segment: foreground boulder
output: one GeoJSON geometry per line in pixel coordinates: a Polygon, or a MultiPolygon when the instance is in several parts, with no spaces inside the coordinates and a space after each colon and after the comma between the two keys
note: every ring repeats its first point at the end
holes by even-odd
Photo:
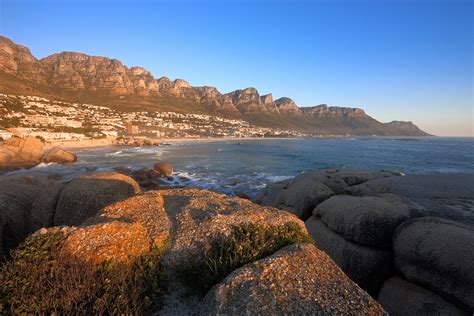
{"type": "Polygon", "coordinates": [[[137,257],[149,252],[151,246],[163,248],[169,236],[171,224],[164,209],[162,196],[156,192],[150,191],[145,194],[134,196],[125,200],[108,205],[95,216],[87,220],[79,227],[71,231],[63,243],[61,250],[96,264],[109,260],[124,262],[129,262],[130,257],[137,257]]]}
{"type": "Polygon", "coordinates": [[[168,177],[172,176],[173,172],[173,168],[170,164],[162,162],[160,162],[154,164],[154,170],[156,171],[163,176],[168,177]]]}
{"type": "Polygon", "coordinates": [[[9,255],[11,249],[17,246],[30,233],[43,226],[51,225],[54,212],[55,202],[60,192],[61,186],[54,183],[44,176],[25,176],[21,177],[2,177],[0,183],[0,259],[9,255]]]}
{"type": "Polygon", "coordinates": [[[399,224],[413,216],[416,212],[407,205],[400,202],[391,201],[378,197],[357,197],[346,195],[339,195],[330,198],[317,206],[313,214],[320,217],[322,222],[333,231],[338,233],[346,239],[362,245],[384,248],[391,248],[392,234],[394,230],[399,224]]]}
{"type": "Polygon", "coordinates": [[[262,207],[242,198],[229,198],[224,195],[198,189],[173,189],[162,191],[166,211],[174,222],[174,238],[165,257],[165,263],[171,270],[178,266],[183,267],[187,270],[191,270],[195,267],[205,265],[205,254],[212,250],[216,241],[231,235],[237,227],[244,227],[251,224],[256,224],[265,229],[293,226],[302,233],[306,234],[305,224],[292,214],[269,207],[262,207]]]}
{"type": "MultiPolygon", "coordinates": [[[[202,313],[240,313],[267,314],[282,311],[293,314],[322,312],[339,313],[382,314],[383,310],[377,303],[345,276],[328,256],[313,246],[303,223],[294,215],[269,207],[263,207],[241,198],[227,198],[223,195],[199,189],[148,191],[108,205],[77,226],[66,226],[41,229],[27,239],[16,251],[11,262],[2,267],[0,276],[0,309],[19,314],[146,314],[158,307],[154,312],[165,315],[172,307],[181,314],[199,313],[198,308],[203,307],[202,313]],[[207,296],[203,304],[199,303],[214,284],[218,284],[207,296]],[[195,279],[182,279],[187,275],[195,279]]],[[[110,179],[111,175],[95,174],[90,179],[110,179]]],[[[85,207],[89,195],[83,195],[85,207]]]]}
{"type": "Polygon", "coordinates": [[[474,260],[474,224],[466,224],[444,219],[432,217],[426,217],[408,221],[400,225],[394,233],[393,248],[396,267],[403,275],[409,281],[427,286],[440,295],[448,297],[465,307],[470,311],[474,313],[474,269],[472,269],[474,260]]]}
{"type": "Polygon", "coordinates": [[[131,178],[125,175],[111,172],[106,172],[102,173],[95,173],[84,175],[74,179],[65,186],[61,193],[56,209],[54,220],[55,225],[79,225],[88,218],[93,216],[102,208],[110,204],[127,198],[141,192],[139,185],[131,178]]]}
{"type": "Polygon", "coordinates": [[[77,161],[77,156],[58,147],[54,147],[48,151],[43,158],[43,161],[47,163],[51,163],[52,162],[62,164],[69,163],[73,163],[77,161]]]}
{"type": "Polygon", "coordinates": [[[333,314],[354,314],[377,315],[384,314],[382,307],[348,278],[334,263],[326,254],[312,245],[292,245],[286,247],[266,258],[247,265],[233,272],[221,283],[215,286],[206,296],[202,304],[201,315],[275,315],[279,314],[294,315],[333,314]]]}
{"type": "Polygon", "coordinates": [[[397,277],[394,277],[387,280],[383,285],[377,300],[379,301],[387,312],[391,315],[397,316],[414,315],[442,315],[467,316],[471,314],[459,308],[455,305],[449,302],[439,295],[422,287],[397,277]]]}
{"type": "Polygon", "coordinates": [[[161,268],[161,257],[166,248],[166,242],[169,236],[171,224],[163,207],[163,201],[159,194],[151,192],[110,205],[78,227],[63,227],[43,228],[26,240],[15,253],[12,261],[3,267],[0,276],[0,310],[9,311],[15,314],[48,314],[55,313],[67,315],[72,314],[148,314],[164,288],[163,272],[161,268]]]}
{"type": "Polygon", "coordinates": [[[305,222],[307,228],[315,241],[316,246],[327,253],[346,274],[356,283],[372,295],[376,296],[383,282],[394,273],[393,268],[393,258],[390,251],[360,245],[347,240],[327,227],[321,220],[313,216],[305,222]]]}
{"type": "Polygon", "coordinates": [[[43,154],[43,145],[40,139],[36,138],[12,138],[0,144],[0,171],[7,171],[22,168],[30,168],[38,164],[43,154]]]}

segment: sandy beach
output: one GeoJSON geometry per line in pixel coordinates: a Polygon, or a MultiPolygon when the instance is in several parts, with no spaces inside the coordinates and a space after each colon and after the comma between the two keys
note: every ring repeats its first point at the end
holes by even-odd
{"type": "MultiPolygon", "coordinates": [[[[45,144],[45,150],[58,146],[65,149],[71,149],[92,148],[99,147],[118,146],[122,146],[116,144],[115,138],[107,138],[103,139],[97,139],[75,140],[68,141],[64,140],[60,141],[52,141],[45,144]]],[[[226,141],[236,141],[274,139],[280,139],[278,138],[267,138],[247,137],[243,138],[227,137],[220,138],[168,138],[152,139],[161,143],[186,142],[203,142],[226,141]]],[[[291,139],[297,139],[296,137],[291,139]]]]}

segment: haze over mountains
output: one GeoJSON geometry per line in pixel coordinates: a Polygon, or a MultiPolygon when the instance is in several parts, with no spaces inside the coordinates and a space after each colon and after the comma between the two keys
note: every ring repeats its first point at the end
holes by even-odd
{"type": "Polygon", "coordinates": [[[103,105],[122,110],[171,111],[181,113],[198,113],[243,119],[260,126],[289,129],[323,135],[339,135],[416,136],[425,136],[429,135],[410,122],[394,121],[387,123],[382,123],[367,115],[362,109],[319,105],[311,107],[298,107],[292,99],[285,97],[274,100],[271,94],[261,96],[254,87],[222,94],[214,87],[194,87],[184,80],[180,79],[172,81],[166,77],[155,79],[150,72],[141,67],[127,67],[117,60],[104,57],[91,56],[74,52],[65,52],[54,54],[39,60],[33,56],[28,48],[14,43],[6,37],[0,36],[0,93],[12,94],[38,95],[54,99],[61,99],[69,101],[103,105]]]}

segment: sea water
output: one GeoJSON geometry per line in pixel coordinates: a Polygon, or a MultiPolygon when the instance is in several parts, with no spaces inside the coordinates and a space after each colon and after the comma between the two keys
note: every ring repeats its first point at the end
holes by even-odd
{"type": "Polygon", "coordinates": [[[140,148],[116,147],[72,150],[78,157],[78,162],[70,165],[42,164],[30,170],[22,170],[9,173],[13,175],[35,172],[51,174],[56,173],[62,174],[67,179],[86,172],[99,171],[108,171],[117,166],[128,166],[135,170],[145,165],[151,169],[156,161],[164,161],[172,164],[179,176],[187,177],[190,181],[181,181],[176,177],[182,186],[197,186],[229,194],[239,191],[255,196],[256,192],[270,183],[292,177],[301,172],[327,168],[377,170],[397,170],[409,173],[465,173],[474,174],[474,138],[426,137],[428,138],[356,138],[334,139],[283,139],[217,140],[174,142],[167,146],[139,147],[140,148]]]}

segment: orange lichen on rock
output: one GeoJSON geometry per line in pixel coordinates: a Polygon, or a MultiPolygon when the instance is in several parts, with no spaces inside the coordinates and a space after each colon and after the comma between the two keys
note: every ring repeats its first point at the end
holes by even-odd
{"type": "Polygon", "coordinates": [[[129,223],[117,221],[99,224],[79,228],[70,233],[63,243],[60,252],[64,255],[72,255],[82,260],[96,264],[113,259],[114,261],[124,263],[132,263],[131,258],[146,254],[150,249],[150,244],[146,230],[140,223],[129,223]]]}

